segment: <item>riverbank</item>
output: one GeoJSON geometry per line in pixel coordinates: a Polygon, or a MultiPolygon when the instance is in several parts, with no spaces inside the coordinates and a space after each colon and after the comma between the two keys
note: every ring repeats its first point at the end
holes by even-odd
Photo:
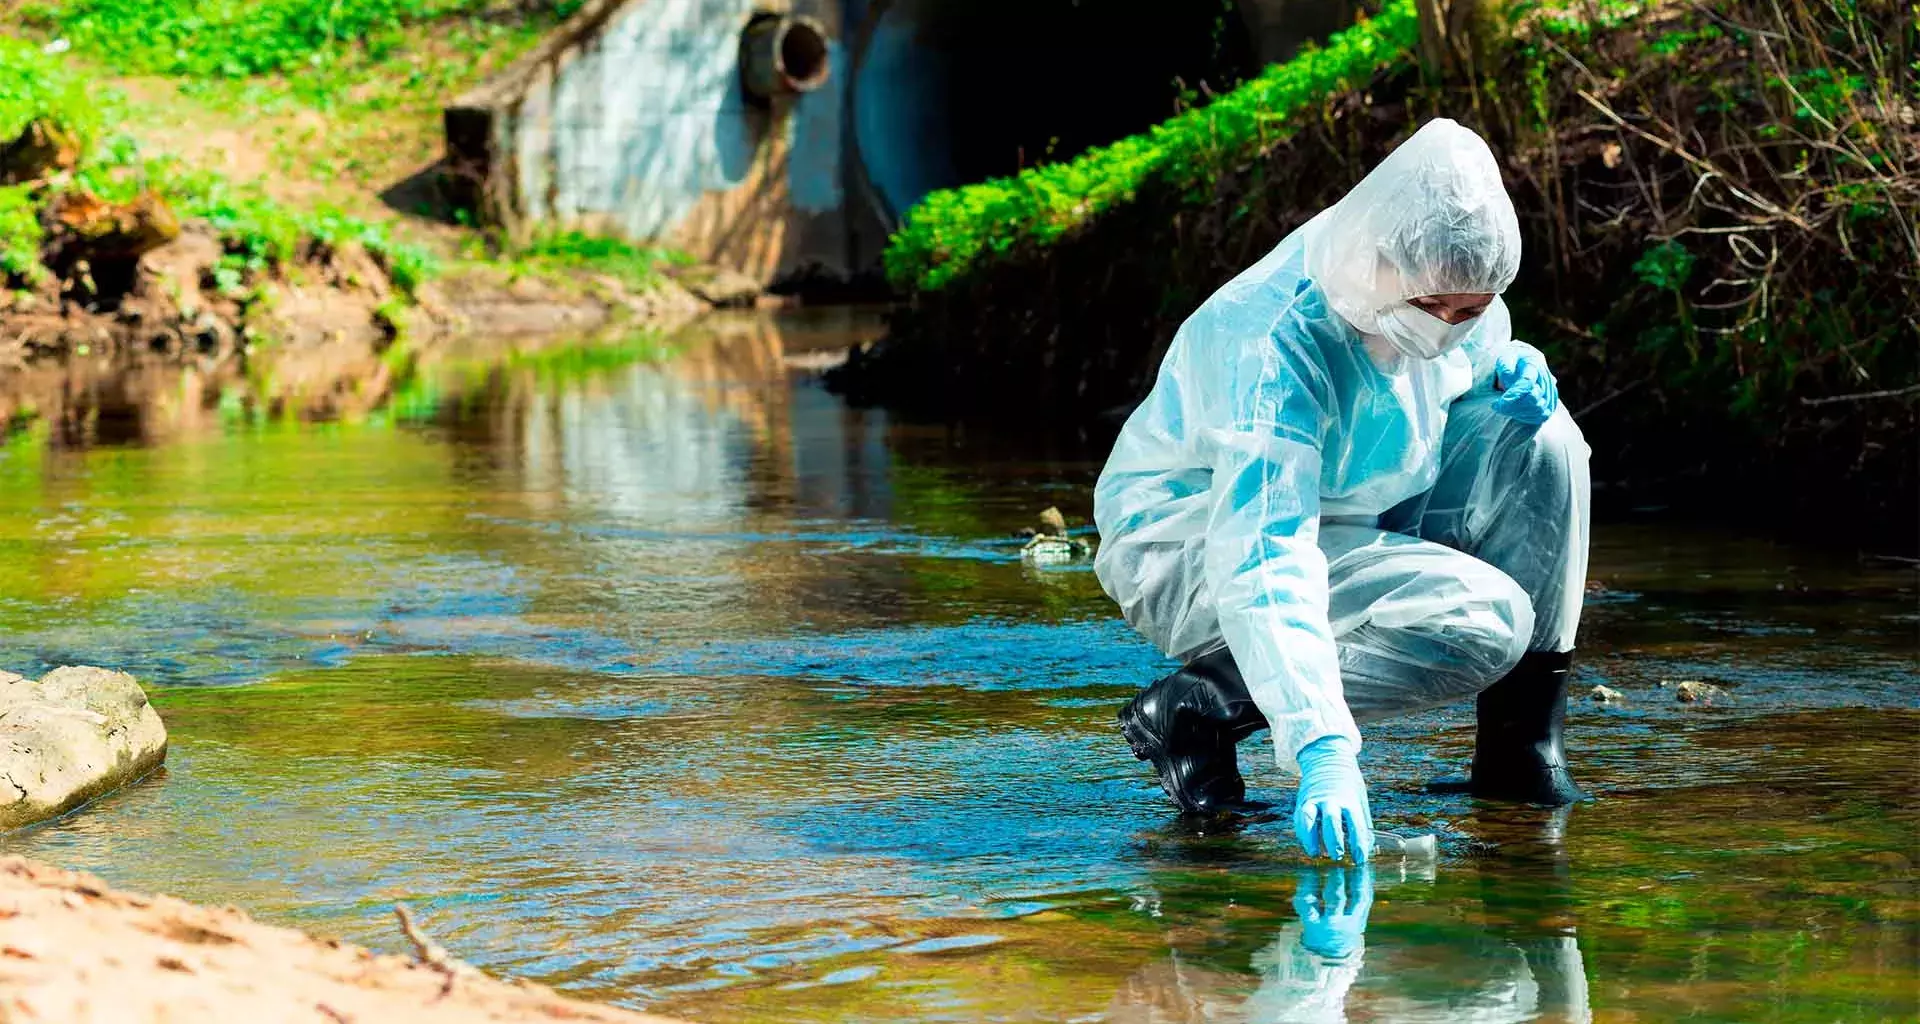
{"type": "Polygon", "coordinates": [[[1013,178],[937,194],[912,213],[889,255],[889,274],[911,297],[895,312],[888,338],[836,382],[854,399],[908,407],[927,415],[1001,415],[1113,428],[1145,390],[1178,324],[1213,290],[1342,193],[1427,117],[1445,114],[1473,124],[1502,155],[1525,235],[1526,269],[1509,296],[1521,334],[1549,351],[1567,401],[1593,441],[1602,504],[1726,510],[1812,532],[1842,524],[1911,547],[1920,487],[1920,248],[1911,211],[1920,207],[1920,157],[1912,92],[1913,23],[1890,4],[1782,8],[1768,0],[1738,2],[1534,13],[1475,81],[1430,85],[1416,68],[1413,6],[1402,2],[1236,92],[1136,138],[1013,178]]]}
{"type": "Polygon", "coordinates": [[[15,856],[0,859],[0,982],[8,988],[7,1020],[27,1022],[151,1022],[186,1020],[354,1022],[404,1024],[570,1020],[617,1024],[676,1024],[670,1020],[566,998],[539,984],[495,979],[456,961],[421,933],[415,958],[376,954],[359,946],[259,923],[237,908],[207,908],[171,898],[117,890],[94,877],[15,856]]]}
{"type": "MultiPolygon", "coordinates": [[[[332,52],[325,77],[379,71],[378,96],[343,101],[317,92],[278,65],[224,72],[200,66],[153,66],[147,79],[115,77],[143,66],[102,64],[100,55],[154,25],[109,2],[72,25],[59,20],[74,11],[25,10],[22,25],[38,27],[34,37],[0,34],[0,73],[11,85],[0,97],[0,362],[132,352],[178,360],[216,358],[266,346],[311,347],[325,343],[378,349],[403,335],[416,344],[476,332],[512,335],[574,333],[619,324],[668,329],[707,309],[760,302],[758,283],[662,248],[566,233],[512,243],[451,221],[438,202],[432,163],[439,144],[437,123],[422,114],[444,87],[492,66],[485,47],[468,38],[491,15],[465,7],[420,6],[399,37],[332,52]],[[458,25],[462,58],[428,76],[398,74],[394,46],[418,58],[438,51],[434,31],[458,25]],[[394,154],[422,164],[405,188],[381,177],[401,173],[394,154]],[[353,173],[340,173],[342,146],[370,151],[353,173]],[[379,123],[389,130],[377,139],[365,134],[379,123]],[[376,117],[382,103],[405,109],[376,117]]],[[[201,23],[179,10],[179,28],[243,50],[242,22],[201,23]]],[[[302,22],[294,4],[273,37],[282,50],[299,43],[302,22]]],[[[506,51],[535,37],[544,17],[526,13],[506,51]]]]}

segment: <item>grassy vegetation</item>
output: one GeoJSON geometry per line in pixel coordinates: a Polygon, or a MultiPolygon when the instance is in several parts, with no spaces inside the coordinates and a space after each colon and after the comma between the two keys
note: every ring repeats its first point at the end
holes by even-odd
{"type": "MultiPolygon", "coordinates": [[[[427,252],[499,264],[529,275],[599,272],[640,290],[659,282],[661,265],[687,259],[678,253],[571,233],[542,237],[523,249],[507,250],[473,232],[407,220],[398,213],[437,213],[431,187],[386,202],[379,193],[434,162],[441,149],[439,114],[445,101],[535,44],[545,32],[578,9],[583,0],[241,0],[82,0],[19,4],[16,19],[30,38],[0,37],[0,142],[36,117],[50,117],[88,141],[81,182],[113,200],[150,188],[167,197],[181,216],[208,221],[229,245],[219,276],[237,283],[296,257],[305,245],[359,241],[382,260],[400,287],[409,291],[438,263],[427,252]],[[45,52],[57,40],[71,48],[64,56],[45,52]]],[[[36,273],[41,228],[25,189],[0,189],[0,274],[22,280],[36,273]]]]}
{"type": "MultiPolygon", "coordinates": [[[[225,78],[294,73],[320,85],[340,84],[342,73],[363,61],[388,59],[407,50],[418,27],[491,15],[501,6],[489,0],[125,0],[68,0],[24,4],[19,12],[24,22],[57,33],[80,48],[110,53],[128,71],[202,78],[225,78]]],[[[583,0],[555,0],[519,7],[540,11],[551,19],[563,18],[579,8],[583,0]]]]}
{"type": "Polygon", "coordinates": [[[1333,36],[1324,47],[1310,48],[1289,62],[1272,66],[1256,78],[1206,106],[1189,110],[1143,133],[1086,152],[1070,161],[1031,168],[1015,176],[933,193],[912,210],[885,254],[887,276],[901,290],[936,290],[982,263],[1024,244],[1043,245],[1132,197],[1150,182],[1205,189],[1212,178],[1289,136],[1297,113],[1367,81],[1382,65],[1409,61],[1418,36],[1412,0],[1391,0],[1379,15],[1333,36]]]}
{"type": "Polygon", "coordinates": [[[38,260],[43,234],[39,218],[39,208],[27,186],[0,187],[0,286],[12,279],[25,283],[36,283],[45,271],[38,260]]]}
{"type": "Polygon", "coordinates": [[[636,292],[647,291],[662,280],[661,267],[691,263],[690,257],[671,248],[634,244],[621,239],[592,236],[575,231],[538,234],[522,247],[503,251],[498,258],[517,271],[537,275],[556,273],[589,272],[611,276],[627,288],[636,292]]]}
{"type": "MultiPolygon", "coordinates": [[[[153,149],[179,154],[190,164],[223,170],[244,180],[259,180],[274,197],[296,205],[324,201],[363,218],[395,219],[381,193],[431,165],[441,153],[440,110],[447,100],[523,53],[580,6],[582,0],[143,0],[32,1],[18,7],[17,22],[35,41],[70,43],[72,60],[98,79],[116,81],[129,96],[119,123],[153,149]]],[[[439,213],[430,189],[389,197],[407,213],[439,213]]],[[[437,237],[426,225],[403,226],[424,238],[437,237]]]]}
{"type": "MultiPolygon", "coordinates": [[[[236,184],[218,174],[186,167],[176,160],[146,157],[130,137],[108,133],[107,125],[120,123],[124,99],[113,91],[98,88],[81,69],[19,38],[0,38],[0,140],[12,139],[31,120],[50,122],[78,139],[83,151],[75,183],[110,200],[125,201],[148,189],[164,196],[179,216],[208,222],[228,250],[220,270],[237,284],[246,278],[294,260],[310,244],[334,246],[357,241],[384,262],[398,287],[411,291],[429,271],[433,261],[422,248],[395,240],[388,228],[351,217],[325,204],[296,209],[271,200],[258,187],[236,184]]],[[[38,275],[41,232],[37,186],[21,185],[0,189],[0,274],[24,282],[38,275]]]]}

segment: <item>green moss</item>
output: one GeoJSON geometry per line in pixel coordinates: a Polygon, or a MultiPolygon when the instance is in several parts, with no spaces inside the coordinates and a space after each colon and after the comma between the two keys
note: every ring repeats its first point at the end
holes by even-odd
{"type": "Polygon", "coordinates": [[[888,277],[900,289],[936,290],[976,266],[1023,244],[1046,244],[1115,205],[1127,202],[1149,181],[1193,188],[1289,136],[1294,116],[1332,94],[1362,84],[1381,67],[1411,61],[1418,35],[1412,0],[1391,0],[1379,15],[1333,36],[1324,48],[1311,47],[1205,107],[1190,110],[1143,133],[1089,151],[1070,161],[1033,168],[1014,176],[932,193],[910,212],[884,255],[888,277]]]}

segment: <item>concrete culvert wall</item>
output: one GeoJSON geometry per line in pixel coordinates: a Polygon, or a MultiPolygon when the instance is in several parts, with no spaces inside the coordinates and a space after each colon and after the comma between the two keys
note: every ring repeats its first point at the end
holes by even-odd
{"type": "Polygon", "coordinates": [[[449,164],[483,216],[518,237],[567,229],[670,244],[760,279],[841,280],[873,269],[900,216],[930,190],[1007,174],[1142,130],[1174,113],[1181,90],[1222,89],[1274,56],[1274,25],[1340,6],[1328,0],[934,0],[593,0],[533,53],[448,107],[449,164]]]}

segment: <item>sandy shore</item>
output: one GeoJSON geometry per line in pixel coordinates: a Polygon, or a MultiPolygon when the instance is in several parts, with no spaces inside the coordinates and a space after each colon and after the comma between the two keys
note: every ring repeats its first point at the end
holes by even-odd
{"type": "Polygon", "coordinates": [[[0,1022],[60,1022],[64,1024],[237,1021],[268,1022],[455,1024],[560,1020],[609,1024],[677,1024],[666,1019],[568,999],[541,985],[494,979],[447,957],[424,936],[423,960],[375,953],[363,948],[253,921],[237,908],[213,909],[166,897],[116,891],[96,878],[16,857],[0,858],[0,1022]]]}

